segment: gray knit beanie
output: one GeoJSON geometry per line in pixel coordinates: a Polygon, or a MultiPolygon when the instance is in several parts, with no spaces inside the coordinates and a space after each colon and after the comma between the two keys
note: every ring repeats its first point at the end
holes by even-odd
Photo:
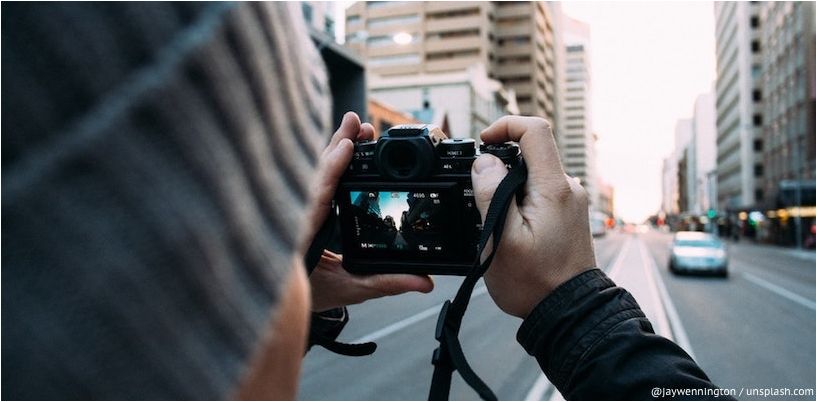
{"type": "Polygon", "coordinates": [[[330,133],[328,84],[322,62],[307,36],[298,3],[2,3],[2,399],[209,399],[229,397],[270,322],[298,242],[319,151],[330,133]]]}

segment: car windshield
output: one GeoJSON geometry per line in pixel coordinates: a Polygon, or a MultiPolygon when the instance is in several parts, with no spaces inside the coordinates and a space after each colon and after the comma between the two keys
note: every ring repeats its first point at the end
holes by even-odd
{"type": "Polygon", "coordinates": [[[676,240],[674,245],[681,247],[692,247],[715,248],[719,248],[722,244],[716,240],[700,239],[698,240],[676,240]]]}

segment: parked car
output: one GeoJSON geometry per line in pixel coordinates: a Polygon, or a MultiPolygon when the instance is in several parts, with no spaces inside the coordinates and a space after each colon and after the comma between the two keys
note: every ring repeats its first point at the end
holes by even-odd
{"type": "Polygon", "coordinates": [[[714,273],[725,277],[728,276],[728,257],[725,245],[715,236],[707,233],[697,232],[678,232],[674,237],[672,242],[669,269],[674,273],[686,272],[693,273],[714,273]]]}

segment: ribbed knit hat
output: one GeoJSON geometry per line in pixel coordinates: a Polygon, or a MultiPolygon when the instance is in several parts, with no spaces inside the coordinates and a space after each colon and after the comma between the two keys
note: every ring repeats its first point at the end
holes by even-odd
{"type": "Polygon", "coordinates": [[[2,399],[209,399],[229,397],[271,319],[298,243],[319,151],[330,133],[328,85],[323,65],[306,32],[298,3],[2,3],[2,399]]]}

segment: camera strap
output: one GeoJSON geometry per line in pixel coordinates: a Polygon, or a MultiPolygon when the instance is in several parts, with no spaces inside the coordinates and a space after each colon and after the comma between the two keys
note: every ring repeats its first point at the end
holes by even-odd
{"type": "Polygon", "coordinates": [[[519,162],[501,181],[494,194],[483,224],[483,229],[476,258],[472,268],[464,280],[453,300],[445,302],[442,307],[435,330],[435,337],[439,342],[439,347],[434,350],[432,360],[434,371],[429,393],[429,400],[448,400],[453,372],[458,371],[465,382],[475,390],[483,400],[497,400],[497,397],[487,384],[474,372],[464,355],[458,336],[463,318],[476,284],[488,269],[499,246],[505,223],[505,218],[511,202],[527,179],[527,169],[523,161],[519,162]],[[480,262],[481,255],[492,235],[492,249],[484,261],[480,262]]]}
{"type": "MultiPolygon", "coordinates": [[[[373,342],[368,342],[357,344],[339,342],[332,337],[329,337],[316,330],[314,324],[310,328],[310,344],[319,345],[332,352],[347,356],[364,356],[373,354],[378,346],[373,342]]],[[[318,264],[321,256],[334,237],[336,232],[337,218],[336,214],[330,212],[326,220],[319,230],[309,247],[306,253],[304,260],[308,275],[311,275],[318,264]]]]}

